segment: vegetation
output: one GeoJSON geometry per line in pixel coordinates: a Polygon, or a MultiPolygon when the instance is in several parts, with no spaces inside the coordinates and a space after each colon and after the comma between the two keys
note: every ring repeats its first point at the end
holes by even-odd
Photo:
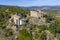
{"type": "Polygon", "coordinates": [[[53,16],[60,15],[60,10],[44,10],[42,11],[47,12],[48,17],[49,16],[53,16]]]}
{"type": "Polygon", "coordinates": [[[12,14],[15,14],[17,11],[19,14],[22,14],[23,17],[26,17],[26,14],[29,14],[29,10],[28,9],[22,9],[22,8],[16,6],[2,6],[2,7],[0,6],[0,29],[3,29],[3,27],[6,27],[7,24],[7,22],[11,16],[12,14]],[[24,16],[25,15],[25,16],[24,16]]]}
{"type": "Polygon", "coordinates": [[[40,36],[41,40],[46,40],[46,33],[44,31],[40,36]]]}
{"type": "MultiPolygon", "coordinates": [[[[42,25],[38,26],[36,25],[28,24],[29,19],[27,20],[27,24],[23,25],[25,27],[28,25],[30,27],[30,31],[25,30],[27,29],[19,30],[20,36],[21,37],[16,39],[16,40],[20,40],[18,39],[23,40],[32,40],[32,29],[33,31],[37,31],[36,28],[38,28],[38,32],[35,37],[37,38],[37,36],[39,40],[46,40],[46,33],[43,31],[48,30],[56,36],[57,33],[60,33],[60,18],[54,18],[52,17],[56,15],[56,13],[59,14],[59,11],[57,10],[46,10],[44,11],[48,13],[48,14],[43,16],[46,18],[46,22],[51,24],[50,25],[48,28],[46,25],[42,25]],[[52,23],[49,21],[54,21],[52,23]],[[53,14],[52,15],[52,13],[53,13],[53,14]],[[47,17],[47,15],[48,15],[48,16],[47,17]],[[38,36],[38,34],[39,34],[39,35],[38,36]]],[[[27,9],[23,9],[19,7],[15,6],[4,6],[6,7],[2,6],[4,7],[0,7],[0,29],[5,29],[5,33],[4,33],[6,37],[9,37],[13,35],[13,33],[11,29],[6,29],[6,26],[7,28],[9,18],[11,18],[11,15],[15,14],[16,12],[20,14],[21,14],[22,17],[25,18],[27,17],[27,14],[29,14],[29,10],[27,9]]]]}
{"type": "Polygon", "coordinates": [[[32,39],[31,36],[32,36],[30,31],[30,33],[27,32],[29,31],[23,30],[18,31],[20,32],[20,40],[31,40],[32,39]]]}
{"type": "Polygon", "coordinates": [[[12,30],[10,29],[6,29],[5,32],[5,36],[8,37],[13,35],[12,30]]]}
{"type": "Polygon", "coordinates": [[[60,33],[60,18],[56,18],[55,20],[57,21],[55,21],[52,23],[51,23],[49,28],[50,32],[53,32],[51,33],[55,34],[55,37],[57,33],[60,33]]]}
{"type": "Polygon", "coordinates": [[[41,33],[43,31],[48,29],[49,28],[45,25],[41,25],[40,27],[39,25],[39,33],[41,33]]]}

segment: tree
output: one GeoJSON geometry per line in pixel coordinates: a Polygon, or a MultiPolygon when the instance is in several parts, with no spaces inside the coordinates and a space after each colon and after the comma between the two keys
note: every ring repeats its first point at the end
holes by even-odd
{"type": "Polygon", "coordinates": [[[12,29],[6,29],[5,32],[5,36],[8,37],[13,35],[12,31],[10,30],[12,29]]]}
{"type": "Polygon", "coordinates": [[[46,25],[41,25],[37,28],[39,28],[39,32],[41,32],[48,29],[46,25]]]}
{"type": "Polygon", "coordinates": [[[46,33],[44,31],[40,36],[41,40],[46,40],[46,33]]]}
{"type": "Polygon", "coordinates": [[[56,21],[52,23],[51,23],[49,28],[50,32],[54,34],[56,36],[57,33],[60,33],[60,22],[56,21]]]}
{"type": "Polygon", "coordinates": [[[23,9],[19,7],[15,6],[1,6],[0,9],[0,29],[4,29],[2,28],[8,25],[6,25],[7,23],[6,22],[11,18],[9,17],[17,12],[20,14],[24,14],[23,17],[26,17],[26,14],[29,14],[29,10],[27,9],[23,9]],[[7,8],[8,10],[6,13],[7,8]],[[4,25],[4,26],[3,27],[3,25],[4,25]]]}

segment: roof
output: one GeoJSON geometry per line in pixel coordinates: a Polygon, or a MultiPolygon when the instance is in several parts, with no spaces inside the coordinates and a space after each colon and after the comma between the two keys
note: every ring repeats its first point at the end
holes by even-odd
{"type": "Polygon", "coordinates": [[[16,15],[12,15],[12,17],[19,18],[21,18],[21,16],[19,16],[15,14],[16,15]]]}
{"type": "Polygon", "coordinates": [[[28,20],[24,18],[22,19],[20,20],[28,20]]]}

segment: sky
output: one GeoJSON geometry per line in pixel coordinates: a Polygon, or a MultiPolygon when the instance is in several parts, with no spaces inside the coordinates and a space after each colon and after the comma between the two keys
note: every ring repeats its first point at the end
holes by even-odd
{"type": "Polygon", "coordinates": [[[41,6],[50,5],[51,6],[60,5],[60,0],[0,0],[0,5],[7,5],[20,6],[41,6]]]}

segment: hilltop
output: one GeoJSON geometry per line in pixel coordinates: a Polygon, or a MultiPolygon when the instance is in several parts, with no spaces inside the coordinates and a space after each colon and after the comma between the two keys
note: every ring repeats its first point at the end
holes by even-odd
{"type": "Polygon", "coordinates": [[[16,13],[22,14],[25,15],[29,13],[29,10],[27,9],[23,9],[17,6],[10,6],[4,5],[0,5],[0,29],[2,26],[5,26],[5,24],[9,19],[11,15],[15,14],[16,13]],[[4,25],[3,25],[3,24],[4,24],[4,25]]]}
{"type": "Polygon", "coordinates": [[[41,6],[37,7],[39,6],[34,7],[36,6],[32,7],[24,7],[14,6],[0,5],[0,40],[51,40],[49,39],[53,40],[58,39],[59,40],[60,36],[59,37],[60,33],[60,17],[55,17],[53,16],[56,16],[57,13],[57,16],[59,15],[60,16],[59,13],[60,15],[60,6],[41,6]],[[36,9],[40,9],[41,10],[36,10],[36,9]],[[18,13],[21,15],[16,14],[18,13]],[[29,15],[28,16],[28,14],[29,14],[29,15]],[[20,25],[20,23],[21,23],[21,24],[20,25]]]}

